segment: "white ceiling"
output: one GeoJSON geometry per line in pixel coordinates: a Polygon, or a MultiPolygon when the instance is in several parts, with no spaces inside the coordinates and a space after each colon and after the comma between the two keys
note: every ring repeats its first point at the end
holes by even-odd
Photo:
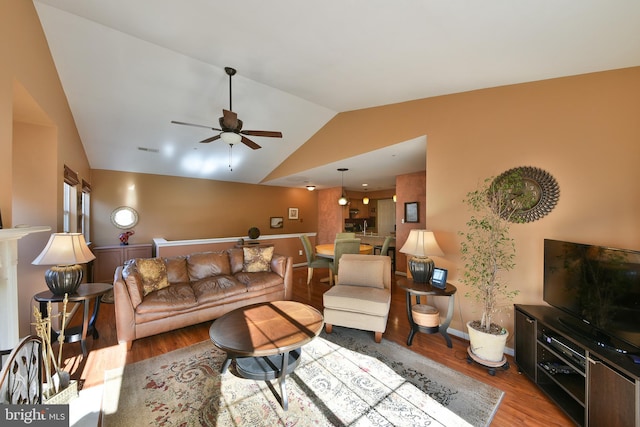
{"type": "MultiPolygon", "coordinates": [[[[92,168],[150,173],[250,183],[258,183],[339,112],[482,88],[640,65],[640,2],[636,0],[412,0],[384,1],[326,0],[314,3],[295,0],[229,0],[33,0],[92,168]],[[229,108],[227,65],[239,70],[233,81],[233,108],[247,129],[283,131],[283,139],[251,137],[264,148],[254,151],[240,144],[233,147],[229,171],[229,146],[219,141],[204,145],[197,142],[216,134],[206,129],[170,124],[175,120],[217,127],[223,108],[229,108]]],[[[307,181],[321,188],[339,186],[341,175],[334,169],[348,166],[344,185],[355,188],[367,181],[372,189],[393,187],[395,174],[425,170],[426,138],[421,138],[267,183],[286,186],[303,186],[307,181]]]]}

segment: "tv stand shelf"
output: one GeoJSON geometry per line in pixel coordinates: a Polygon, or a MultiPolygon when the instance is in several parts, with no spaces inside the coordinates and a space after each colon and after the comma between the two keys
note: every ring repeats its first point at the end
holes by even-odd
{"type": "Polygon", "coordinates": [[[603,348],[596,342],[574,333],[560,320],[564,313],[550,306],[525,305],[515,305],[515,360],[520,372],[524,373],[568,415],[577,425],[593,427],[602,426],[631,426],[640,427],[640,365],[635,364],[625,355],[603,348]]]}

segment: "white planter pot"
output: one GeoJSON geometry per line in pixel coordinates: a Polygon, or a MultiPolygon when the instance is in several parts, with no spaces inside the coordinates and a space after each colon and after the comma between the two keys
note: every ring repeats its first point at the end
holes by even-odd
{"type": "Polygon", "coordinates": [[[471,351],[480,359],[491,362],[499,362],[503,360],[506,341],[509,335],[508,330],[505,334],[499,335],[491,334],[476,330],[470,326],[470,321],[467,325],[469,335],[471,351]]]}

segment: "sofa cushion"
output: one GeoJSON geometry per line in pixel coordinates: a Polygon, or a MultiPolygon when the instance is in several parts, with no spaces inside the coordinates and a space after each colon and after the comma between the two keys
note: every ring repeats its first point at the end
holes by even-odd
{"type": "Polygon", "coordinates": [[[218,276],[205,278],[191,283],[194,294],[199,304],[205,304],[238,294],[247,293],[247,287],[232,276],[226,275],[220,275],[218,276]]]}
{"type": "Polygon", "coordinates": [[[227,251],[229,255],[231,270],[231,274],[234,275],[242,271],[244,264],[244,252],[242,248],[232,248],[227,251]]]}
{"type": "Polygon", "coordinates": [[[151,292],[159,290],[168,287],[170,284],[168,280],[166,267],[163,259],[157,258],[140,258],[135,261],[137,270],[142,281],[143,293],[144,297],[151,292]]]}
{"type": "Polygon", "coordinates": [[[281,276],[273,272],[259,272],[251,273],[243,272],[235,275],[234,277],[247,288],[248,291],[257,291],[276,286],[282,286],[283,280],[281,276]]]}
{"type": "Polygon", "coordinates": [[[135,260],[132,259],[126,262],[123,269],[122,274],[124,280],[134,309],[142,302],[143,296],[143,292],[142,281],[136,267],[135,260]]]}
{"type": "Polygon", "coordinates": [[[145,296],[141,304],[136,308],[136,312],[140,314],[158,312],[166,312],[168,316],[173,311],[183,310],[197,305],[197,301],[191,286],[187,283],[180,283],[158,290],[154,291],[145,296]]]}
{"type": "Polygon", "coordinates": [[[323,303],[324,307],[344,311],[351,311],[365,314],[381,316],[387,316],[390,307],[391,295],[389,290],[376,288],[364,289],[360,286],[336,285],[323,294],[323,303]]]}
{"type": "Polygon", "coordinates": [[[180,283],[189,282],[189,276],[187,266],[187,258],[184,256],[178,256],[164,259],[167,271],[167,276],[170,283],[180,283]]]}
{"type": "Polygon", "coordinates": [[[266,272],[270,271],[270,264],[273,256],[274,246],[268,247],[259,247],[255,248],[249,247],[244,247],[243,250],[244,259],[243,268],[243,272],[247,272],[251,273],[258,272],[266,272]]]}
{"type": "Polygon", "coordinates": [[[225,252],[204,252],[189,255],[187,259],[188,273],[191,281],[195,281],[219,275],[230,275],[231,271],[228,254],[225,252]]]}
{"type": "Polygon", "coordinates": [[[373,261],[345,260],[341,260],[339,267],[337,285],[343,285],[362,286],[380,288],[384,288],[383,275],[384,277],[384,264],[382,261],[378,262],[373,261]]]}

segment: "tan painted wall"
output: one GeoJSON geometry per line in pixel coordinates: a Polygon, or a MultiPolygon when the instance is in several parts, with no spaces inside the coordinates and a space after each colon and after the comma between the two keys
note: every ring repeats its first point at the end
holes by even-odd
{"type": "MultiPolygon", "coordinates": [[[[411,229],[426,229],[426,176],[424,170],[422,172],[398,176],[396,179],[396,190],[397,194],[396,209],[396,271],[407,272],[407,256],[399,251],[406,241],[411,229]],[[405,203],[411,203],[418,202],[419,214],[419,223],[408,223],[404,222],[405,216],[405,203]]],[[[409,273],[407,277],[411,277],[409,273]]]]}
{"type": "MultiPolygon", "coordinates": [[[[83,178],[88,180],[90,168],[82,145],[36,12],[31,1],[19,0],[1,0],[0,5],[0,70],[0,207],[4,227],[10,227],[19,224],[41,225],[50,226],[54,232],[62,228],[62,187],[63,165],[67,164],[83,178]]],[[[29,264],[45,246],[49,233],[35,233],[18,241],[19,258],[18,271],[20,331],[21,336],[30,333],[32,295],[46,289],[43,276],[46,268],[29,264]]]]}
{"type": "MultiPolygon", "coordinates": [[[[515,302],[537,304],[542,302],[542,272],[543,238],[550,238],[634,249],[640,249],[640,169],[637,165],[640,158],[640,67],[630,68],[468,92],[343,113],[338,115],[272,173],[270,178],[286,175],[334,161],[346,154],[353,156],[368,150],[427,135],[426,182],[426,226],[435,232],[445,255],[437,264],[449,269],[450,279],[460,290],[452,327],[463,331],[465,322],[479,316],[473,304],[463,297],[467,289],[458,282],[461,266],[458,232],[463,228],[469,214],[462,202],[467,192],[474,189],[479,181],[518,166],[535,166],[548,171],[559,183],[561,193],[558,205],[547,217],[533,223],[512,226],[518,250],[516,269],[507,277],[512,287],[521,291],[515,302]]],[[[503,320],[511,331],[513,319],[507,316],[503,320]]]]}
{"type": "Polygon", "coordinates": [[[94,170],[92,174],[92,226],[94,243],[99,246],[117,244],[121,231],[110,223],[110,214],[116,207],[125,205],[135,208],[139,214],[139,224],[134,228],[135,234],[130,238],[129,243],[151,243],[153,238],[161,237],[170,240],[234,237],[247,237],[248,229],[255,226],[260,229],[261,235],[312,232],[317,231],[317,192],[310,192],[303,188],[290,188],[236,183],[177,177],[102,170],[94,170]],[[270,229],[270,217],[284,217],[284,227],[280,229],[270,229]],[[299,208],[299,220],[288,219],[288,207],[299,208]]]}

